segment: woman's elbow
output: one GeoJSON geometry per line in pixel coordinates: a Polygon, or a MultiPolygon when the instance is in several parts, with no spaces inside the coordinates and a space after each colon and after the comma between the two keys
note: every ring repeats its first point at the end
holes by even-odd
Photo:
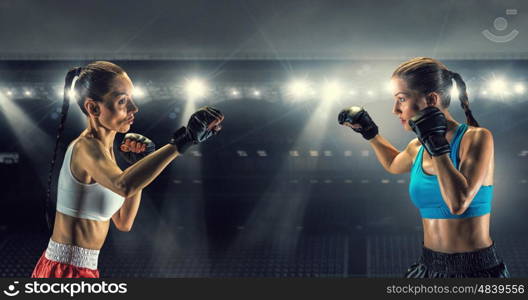
{"type": "Polygon", "coordinates": [[[129,185],[122,184],[119,189],[120,191],[120,196],[124,197],[126,200],[126,198],[130,198],[136,194],[137,194],[138,190],[137,189],[132,187],[129,185]]]}
{"type": "Polygon", "coordinates": [[[117,230],[121,232],[127,232],[131,231],[132,227],[132,224],[126,224],[125,222],[114,220],[114,224],[117,230]]]}
{"type": "Polygon", "coordinates": [[[390,174],[394,174],[397,175],[406,173],[410,171],[410,167],[402,166],[401,164],[397,164],[391,163],[390,165],[384,166],[385,170],[389,172],[390,174]]]}
{"type": "Polygon", "coordinates": [[[115,192],[121,196],[125,198],[128,198],[137,193],[137,188],[134,187],[123,178],[122,177],[117,179],[114,183],[116,191],[115,192]]]}
{"type": "Polygon", "coordinates": [[[459,203],[449,206],[450,213],[454,215],[461,215],[465,213],[469,206],[468,201],[465,200],[461,200],[457,202],[459,203]]]}
{"type": "Polygon", "coordinates": [[[450,213],[453,215],[462,215],[466,210],[466,209],[461,207],[455,208],[451,207],[450,209],[450,213]]]}
{"type": "Polygon", "coordinates": [[[117,228],[117,229],[122,232],[130,232],[132,228],[132,225],[122,225],[117,228]]]}
{"type": "Polygon", "coordinates": [[[391,174],[395,175],[399,175],[404,174],[408,172],[408,170],[403,169],[387,168],[385,169],[391,174]]]}
{"type": "Polygon", "coordinates": [[[389,167],[386,167],[385,169],[388,173],[393,174],[399,174],[397,172],[389,167]]]}

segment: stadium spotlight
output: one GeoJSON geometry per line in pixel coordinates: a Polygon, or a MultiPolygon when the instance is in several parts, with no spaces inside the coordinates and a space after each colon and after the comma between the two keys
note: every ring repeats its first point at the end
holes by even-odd
{"type": "Polygon", "coordinates": [[[517,83],[514,87],[514,91],[518,94],[523,94],[525,91],[525,86],[521,83],[517,83]]]}
{"type": "Polygon", "coordinates": [[[336,81],[328,81],[323,85],[322,92],[323,99],[328,100],[335,100],[341,97],[343,92],[343,91],[342,87],[340,83],[336,81]]]}
{"type": "Polygon", "coordinates": [[[491,93],[496,95],[499,94],[505,94],[506,92],[506,84],[504,80],[500,79],[495,79],[491,81],[489,85],[489,89],[491,92],[491,93]]]}
{"type": "Polygon", "coordinates": [[[239,96],[239,94],[240,94],[238,90],[233,88],[233,89],[230,90],[230,95],[234,97],[239,96]]]}
{"type": "Polygon", "coordinates": [[[187,80],[185,88],[186,93],[188,98],[192,99],[196,99],[205,97],[207,94],[208,90],[206,85],[204,81],[196,78],[194,79],[187,80]]]}
{"type": "Polygon", "coordinates": [[[304,80],[294,80],[288,84],[288,94],[297,99],[307,97],[310,93],[310,88],[308,83],[304,80]]]}

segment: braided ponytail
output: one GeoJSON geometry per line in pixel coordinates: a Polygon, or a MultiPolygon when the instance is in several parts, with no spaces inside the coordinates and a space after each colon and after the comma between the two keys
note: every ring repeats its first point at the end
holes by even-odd
{"type": "Polygon", "coordinates": [[[55,146],[50,166],[50,169],[48,179],[48,185],[46,197],[45,208],[45,217],[48,228],[51,233],[52,231],[52,218],[50,210],[51,202],[51,185],[56,158],[61,136],[64,129],[64,124],[68,113],[69,107],[70,99],[73,95],[74,88],[75,82],[78,79],[82,69],[81,67],[77,67],[70,70],[68,72],[65,79],[63,102],[61,113],[61,117],[57,132],[55,146]]]}
{"type": "Polygon", "coordinates": [[[469,102],[467,92],[466,85],[461,76],[461,75],[455,72],[450,72],[454,81],[455,81],[459,91],[459,99],[461,103],[461,106],[465,113],[467,122],[470,125],[475,127],[479,127],[478,123],[473,116],[471,111],[469,107],[469,102]]]}

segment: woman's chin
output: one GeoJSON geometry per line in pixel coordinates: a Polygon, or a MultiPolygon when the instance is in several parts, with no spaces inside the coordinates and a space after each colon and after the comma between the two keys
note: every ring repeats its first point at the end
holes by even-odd
{"type": "Polygon", "coordinates": [[[126,132],[130,131],[131,127],[130,125],[126,125],[124,126],[120,128],[119,128],[118,132],[121,133],[128,133],[126,132]]]}

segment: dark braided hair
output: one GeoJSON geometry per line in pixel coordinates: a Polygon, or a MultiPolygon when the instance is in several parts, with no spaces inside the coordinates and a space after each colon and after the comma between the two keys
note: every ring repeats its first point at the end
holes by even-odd
{"type": "Polygon", "coordinates": [[[472,126],[479,127],[478,123],[473,116],[471,111],[469,107],[469,102],[467,92],[466,85],[461,76],[461,75],[455,72],[450,72],[452,76],[454,81],[456,82],[458,90],[459,90],[459,97],[461,104],[461,106],[465,113],[467,121],[468,124],[472,126]]]}
{"type": "Polygon", "coordinates": [[[45,207],[45,217],[48,228],[52,233],[52,218],[50,214],[51,198],[51,188],[52,178],[61,136],[63,131],[69,108],[70,101],[75,100],[84,114],[88,117],[88,113],[84,107],[85,98],[90,98],[98,102],[102,102],[102,96],[109,92],[112,80],[117,76],[125,73],[123,69],[117,65],[106,61],[96,61],[84,67],[77,67],[69,70],[65,78],[63,102],[61,113],[60,123],[58,127],[54,151],[52,157],[48,179],[48,184],[45,207]]]}
{"type": "Polygon", "coordinates": [[[459,99],[466,116],[467,123],[472,126],[479,127],[478,123],[473,116],[469,107],[469,103],[466,86],[460,74],[448,70],[444,64],[437,60],[425,57],[417,57],[403,63],[393,72],[392,77],[397,77],[405,80],[409,88],[418,92],[424,96],[432,92],[438,93],[441,97],[441,107],[446,108],[450,105],[451,99],[450,91],[453,86],[453,80],[455,81],[459,91],[459,99]]]}

